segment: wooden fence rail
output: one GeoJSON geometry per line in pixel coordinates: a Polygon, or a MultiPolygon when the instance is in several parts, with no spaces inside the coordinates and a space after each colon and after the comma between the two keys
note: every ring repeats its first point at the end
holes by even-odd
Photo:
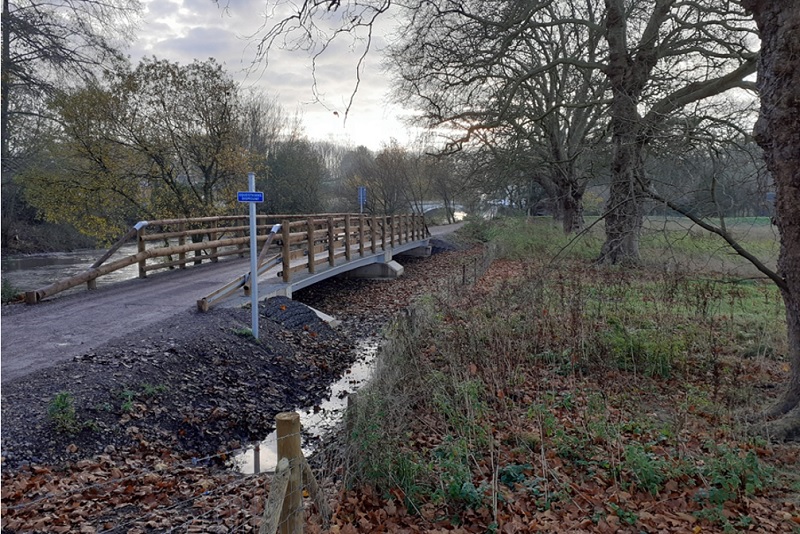
{"type": "MultiPolygon", "coordinates": [[[[226,256],[244,256],[249,250],[249,219],[247,215],[170,219],[140,222],[135,225],[86,271],[25,294],[25,302],[32,304],[86,282],[88,289],[95,289],[97,278],[134,264],[138,264],[138,276],[143,279],[152,271],[177,268],[182,269],[208,261],[215,262],[226,256]],[[111,262],[107,262],[119,248],[135,238],[137,253],[111,262]]],[[[257,215],[256,231],[258,247],[275,237],[276,247],[276,261],[283,264],[282,277],[288,283],[294,273],[304,270],[314,273],[317,267],[326,263],[332,265],[340,258],[351,259],[354,253],[364,256],[367,251],[373,252],[407,242],[425,239],[428,235],[423,215],[407,214],[388,216],[369,216],[358,214],[336,213],[304,215],[257,215]],[[280,234],[272,236],[276,224],[280,224],[280,234]],[[326,258],[318,258],[319,253],[328,251],[326,258]],[[302,265],[297,265],[298,258],[306,258],[302,265]]]]}

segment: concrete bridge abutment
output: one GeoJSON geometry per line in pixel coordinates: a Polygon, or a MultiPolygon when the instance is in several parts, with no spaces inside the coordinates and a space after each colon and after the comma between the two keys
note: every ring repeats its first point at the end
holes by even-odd
{"type": "Polygon", "coordinates": [[[346,278],[365,279],[374,279],[378,278],[385,279],[395,279],[403,275],[404,271],[404,267],[395,261],[391,260],[390,261],[370,264],[350,271],[345,274],[346,278]]]}

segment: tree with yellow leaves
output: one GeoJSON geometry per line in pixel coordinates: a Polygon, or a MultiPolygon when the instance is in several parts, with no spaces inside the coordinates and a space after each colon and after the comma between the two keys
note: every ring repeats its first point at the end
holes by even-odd
{"type": "Polygon", "coordinates": [[[50,142],[49,163],[26,176],[28,198],[50,221],[70,223],[83,232],[101,239],[112,239],[133,221],[140,219],[177,218],[214,215],[230,212],[236,204],[236,192],[247,172],[248,156],[243,146],[239,100],[236,85],[214,60],[183,65],[153,58],[142,62],[133,70],[125,63],[106,75],[104,81],[64,93],[53,99],[52,106],[61,123],[61,129],[50,142]]]}

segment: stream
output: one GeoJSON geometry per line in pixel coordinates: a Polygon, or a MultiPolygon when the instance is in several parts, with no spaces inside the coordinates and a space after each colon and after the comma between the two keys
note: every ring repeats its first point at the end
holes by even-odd
{"type": "MultiPolygon", "coordinates": [[[[307,457],[315,452],[315,445],[327,434],[335,429],[343,419],[349,396],[369,381],[373,372],[380,341],[375,338],[368,338],[357,342],[355,350],[358,355],[354,363],[339,380],[331,385],[329,397],[316,406],[298,410],[302,427],[301,441],[303,454],[307,457]]],[[[251,448],[232,459],[232,467],[245,474],[274,471],[277,465],[277,436],[274,431],[258,444],[258,471],[256,471],[256,447],[251,448]]]]}
{"type": "MultiPolygon", "coordinates": [[[[308,456],[314,452],[316,444],[342,421],[346,407],[349,394],[354,393],[371,378],[380,341],[376,338],[368,338],[357,341],[355,350],[357,354],[355,362],[338,381],[331,385],[328,399],[315,406],[297,408],[301,416],[303,453],[308,456]]],[[[81,273],[87,269],[103,254],[104,250],[87,249],[73,252],[49,253],[12,257],[2,257],[2,280],[20,291],[35,290],[61,279],[81,273]]],[[[260,472],[273,470],[277,464],[277,453],[276,436],[274,431],[260,443],[258,465],[260,472]]],[[[244,474],[252,474],[255,469],[255,448],[250,448],[233,459],[232,466],[244,474]]],[[[98,286],[138,277],[138,267],[134,264],[98,279],[98,286]]],[[[134,244],[122,247],[112,258],[124,257],[137,252],[134,244]]],[[[85,287],[79,286],[64,293],[84,291],[85,287]]]]}

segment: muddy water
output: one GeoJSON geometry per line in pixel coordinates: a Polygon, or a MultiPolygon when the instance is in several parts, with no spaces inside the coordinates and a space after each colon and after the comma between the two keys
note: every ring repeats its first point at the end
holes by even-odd
{"type": "MultiPolygon", "coordinates": [[[[358,342],[355,349],[358,354],[357,360],[340,379],[331,386],[329,397],[317,406],[298,408],[302,429],[302,453],[307,457],[314,452],[314,444],[327,433],[331,431],[342,421],[347,404],[348,395],[355,392],[371,378],[379,343],[378,339],[370,338],[358,342]]],[[[259,446],[259,472],[273,471],[277,464],[277,443],[275,431],[262,440],[259,446]]],[[[233,467],[245,474],[254,474],[255,449],[251,448],[233,459],[233,467]]]]}

